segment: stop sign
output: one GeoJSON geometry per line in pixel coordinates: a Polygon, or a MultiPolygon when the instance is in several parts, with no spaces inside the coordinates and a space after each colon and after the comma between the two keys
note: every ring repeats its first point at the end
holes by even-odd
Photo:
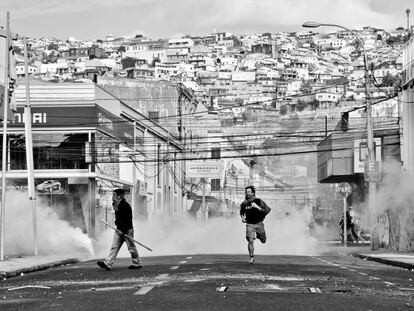
{"type": "Polygon", "coordinates": [[[338,186],[338,191],[343,197],[347,197],[351,192],[352,194],[352,189],[351,185],[345,182],[344,183],[340,183],[338,186]]]}

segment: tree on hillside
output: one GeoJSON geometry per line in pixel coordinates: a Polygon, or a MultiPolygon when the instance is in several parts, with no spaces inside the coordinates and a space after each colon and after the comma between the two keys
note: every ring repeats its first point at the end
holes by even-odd
{"type": "Polygon", "coordinates": [[[307,108],[307,102],[303,100],[298,99],[300,100],[297,101],[297,105],[296,106],[298,111],[302,111],[305,110],[306,106],[307,108]]]}
{"type": "Polygon", "coordinates": [[[53,50],[58,51],[59,47],[58,44],[52,42],[52,43],[49,44],[47,48],[49,50],[53,50]]]}
{"type": "Polygon", "coordinates": [[[402,81],[402,77],[399,74],[393,75],[389,73],[387,73],[382,80],[380,86],[387,87],[396,87],[400,86],[402,81]]]}
{"type": "Polygon", "coordinates": [[[48,53],[42,52],[42,62],[47,64],[48,63],[56,63],[58,58],[59,58],[59,54],[56,50],[52,50],[51,52],[47,54],[48,53]]]}
{"type": "Polygon", "coordinates": [[[280,115],[286,115],[287,111],[288,113],[288,109],[287,105],[284,105],[280,107],[279,111],[280,115]]]}
{"type": "Polygon", "coordinates": [[[309,81],[307,81],[304,79],[301,80],[301,86],[300,84],[299,90],[301,94],[308,94],[312,92],[312,87],[309,81]]]}
{"type": "Polygon", "coordinates": [[[122,69],[131,68],[131,67],[135,67],[135,65],[137,61],[137,59],[132,57],[126,57],[122,59],[121,58],[122,69]]]}

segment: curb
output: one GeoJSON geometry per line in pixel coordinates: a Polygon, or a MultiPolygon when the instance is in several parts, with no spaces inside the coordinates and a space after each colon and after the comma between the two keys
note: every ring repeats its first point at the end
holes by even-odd
{"type": "Polygon", "coordinates": [[[29,273],[48,269],[52,267],[66,265],[80,262],[77,258],[69,258],[71,259],[59,260],[61,261],[51,262],[47,263],[20,269],[11,271],[0,271],[0,276],[3,278],[8,278],[17,276],[21,274],[22,273],[26,274],[29,273]]]}
{"type": "Polygon", "coordinates": [[[351,254],[355,257],[362,259],[378,262],[380,263],[398,267],[403,268],[409,270],[413,270],[414,268],[414,264],[410,264],[408,263],[391,260],[377,257],[370,256],[359,254],[351,254]]]}

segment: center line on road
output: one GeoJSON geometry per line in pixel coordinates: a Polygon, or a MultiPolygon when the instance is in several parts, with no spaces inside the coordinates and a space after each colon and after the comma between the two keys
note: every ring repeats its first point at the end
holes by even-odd
{"type": "Polygon", "coordinates": [[[180,261],[179,264],[183,264],[187,263],[187,261],[180,261]]]}
{"type": "Polygon", "coordinates": [[[175,270],[179,268],[179,266],[174,266],[170,267],[170,270],[175,270]]]}
{"type": "Polygon", "coordinates": [[[154,286],[144,286],[142,287],[137,291],[133,294],[136,295],[144,295],[148,293],[148,292],[154,288],[154,286]]]}

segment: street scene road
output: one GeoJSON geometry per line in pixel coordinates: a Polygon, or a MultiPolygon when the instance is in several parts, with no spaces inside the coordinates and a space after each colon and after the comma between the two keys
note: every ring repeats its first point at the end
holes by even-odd
{"type": "Polygon", "coordinates": [[[127,270],[129,260],[120,259],[111,271],[100,269],[94,260],[60,267],[3,280],[0,284],[0,310],[7,310],[215,310],[408,310],[414,307],[411,297],[414,291],[412,271],[364,260],[345,254],[332,254],[313,256],[257,256],[255,264],[249,264],[245,255],[193,255],[150,257],[145,258],[143,268],[139,270],[127,270]]]}
{"type": "Polygon", "coordinates": [[[0,267],[0,311],[29,310],[368,310],[414,310],[414,49],[413,0],[293,0],[128,0],[0,1],[0,267]]]}

